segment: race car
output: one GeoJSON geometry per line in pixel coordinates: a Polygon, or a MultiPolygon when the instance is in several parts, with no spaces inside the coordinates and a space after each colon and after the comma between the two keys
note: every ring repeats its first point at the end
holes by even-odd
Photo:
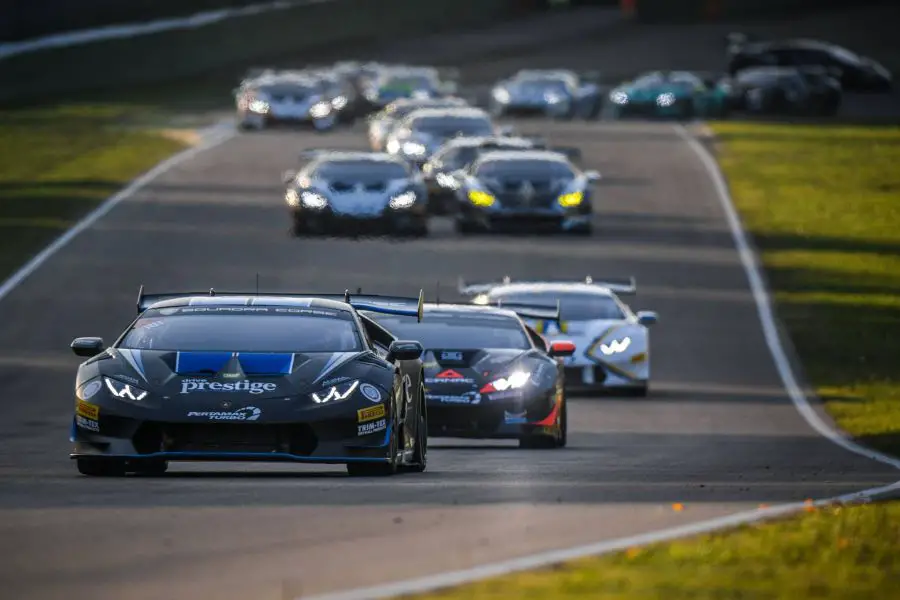
{"type": "Polygon", "coordinates": [[[401,159],[382,153],[315,149],[305,151],[302,156],[310,161],[300,171],[286,171],[282,177],[286,185],[285,200],[291,217],[292,231],[295,236],[338,234],[381,234],[401,236],[424,236],[428,234],[427,208],[427,191],[420,173],[401,159]]]}
{"type": "Polygon", "coordinates": [[[421,108],[443,108],[464,107],[469,105],[464,99],[453,96],[441,98],[405,98],[393,101],[380,111],[370,116],[367,133],[370,147],[374,151],[383,151],[386,140],[398,122],[414,111],[421,108]]]}
{"type": "Polygon", "coordinates": [[[474,304],[483,305],[524,303],[542,305],[559,305],[560,320],[535,319],[527,321],[531,327],[549,341],[570,340],[577,346],[578,352],[565,359],[566,381],[570,388],[586,388],[596,390],[606,390],[627,395],[646,396],[650,381],[650,356],[649,327],[658,322],[658,315],[651,311],[633,312],[618,296],[637,293],[634,277],[625,282],[598,281],[588,277],[580,281],[513,281],[507,276],[502,281],[493,283],[468,283],[460,278],[458,290],[461,294],[471,297],[474,304]]]}
{"type": "Polygon", "coordinates": [[[799,68],[816,67],[826,69],[829,75],[840,82],[842,89],[848,91],[889,93],[893,87],[892,73],[882,64],[869,57],[861,56],[843,47],[823,41],[804,39],[767,40],[751,40],[749,36],[739,33],[733,33],[728,35],[728,70],[733,76],[745,69],[753,67],[778,67],[799,68]]]}
{"type": "Polygon", "coordinates": [[[443,214],[452,213],[456,208],[456,191],[459,186],[454,173],[463,170],[485,152],[500,150],[524,150],[547,149],[562,153],[574,161],[581,158],[581,150],[574,147],[550,147],[542,140],[535,138],[520,137],[486,136],[453,138],[440,147],[422,167],[422,171],[428,191],[429,214],[443,214]]]}
{"type": "Polygon", "coordinates": [[[234,91],[236,103],[238,128],[245,130],[262,130],[269,126],[281,124],[310,125],[319,131],[331,130],[338,122],[337,112],[345,105],[346,101],[335,87],[321,78],[302,71],[264,71],[257,76],[248,78],[234,91]]]}
{"type": "Polygon", "coordinates": [[[790,115],[831,116],[837,113],[842,103],[843,94],[840,82],[827,73],[824,69],[810,68],[755,67],[740,70],[731,81],[731,90],[730,101],[732,110],[754,114],[769,115],[790,115]]]}
{"type": "Polygon", "coordinates": [[[384,67],[372,79],[367,82],[363,92],[364,96],[373,107],[380,108],[399,98],[435,98],[455,94],[458,88],[454,81],[442,78],[442,72],[438,69],[430,67],[384,67]]]}
{"type": "Polygon", "coordinates": [[[100,337],[77,337],[70,346],[77,356],[88,358],[77,369],[70,452],[80,473],[91,476],[117,476],[129,473],[156,475],[166,472],[170,461],[254,461],[345,464],[350,475],[392,475],[399,470],[424,471],[427,463],[427,413],[425,406],[421,343],[397,339],[366,315],[389,312],[421,320],[424,297],[403,300],[403,307],[354,298],[348,293],[327,297],[290,294],[191,292],[144,294],[142,286],[137,300],[138,316],[109,348],[100,337]]]}
{"type": "Polygon", "coordinates": [[[585,235],[592,234],[593,207],[592,202],[592,185],[600,179],[600,174],[594,170],[581,171],[562,153],[542,150],[522,151],[487,151],[466,169],[454,175],[458,184],[455,228],[458,233],[465,234],[513,230],[558,232],[585,235]]]}
{"type": "Polygon", "coordinates": [[[625,82],[612,89],[609,93],[606,111],[612,119],[630,116],[677,118],[684,119],[708,117],[718,118],[727,115],[729,89],[727,84],[706,80],[694,73],[686,71],[654,71],[641,75],[632,81],[625,82]]]}
{"type": "Polygon", "coordinates": [[[374,314],[370,316],[393,334],[402,337],[413,334],[424,345],[425,387],[430,437],[517,439],[523,448],[560,448],[567,444],[567,410],[563,369],[558,359],[572,355],[576,348],[572,343],[560,340],[548,343],[522,321],[525,317],[553,320],[558,318],[558,309],[520,305],[504,308],[454,304],[425,304],[425,317],[421,324],[404,315],[374,314]]]}
{"type": "Polygon", "coordinates": [[[386,139],[385,148],[388,153],[399,156],[420,167],[447,141],[455,137],[477,137],[509,134],[509,129],[496,126],[489,115],[482,109],[473,107],[453,107],[449,108],[424,108],[413,111],[397,124],[386,139]]]}
{"type": "Polygon", "coordinates": [[[544,70],[520,70],[509,78],[497,82],[490,91],[489,110],[494,117],[511,116],[537,115],[555,118],[593,118],[598,115],[603,105],[600,87],[571,70],[548,69],[544,70]]]}

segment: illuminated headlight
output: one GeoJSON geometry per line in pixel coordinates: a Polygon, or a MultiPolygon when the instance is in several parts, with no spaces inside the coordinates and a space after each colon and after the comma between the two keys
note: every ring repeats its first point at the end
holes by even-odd
{"type": "Polygon", "coordinates": [[[327,206],[327,200],[319,194],[311,192],[301,192],[300,197],[302,205],[308,208],[321,209],[327,206]]]}
{"type": "Polygon", "coordinates": [[[478,190],[472,190],[468,192],[468,197],[471,203],[477,206],[484,207],[491,207],[495,202],[495,197],[486,192],[478,190]]]}
{"type": "Polygon", "coordinates": [[[347,97],[342,96],[337,96],[331,100],[332,107],[336,110],[340,110],[344,108],[348,103],[347,97]]]}
{"type": "Polygon", "coordinates": [[[558,200],[560,205],[567,208],[579,206],[583,200],[583,192],[578,191],[576,192],[569,193],[560,196],[558,200]]]}
{"type": "Polygon", "coordinates": [[[268,113],[270,108],[268,103],[262,100],[251,100],[249,104],[249,109],[251,112],[263,114],[268,113]]]}
{"type": "Polygon", "coordinates": [[[309,111],[310,115],[315,118],[322,118],[327,116],[331,113],[332,109],[332,105],[327,102],[318,102],[311,107],[309,111]]]}
{"type": "Polygon", "coordinates": [[[511,95],[506,89],[497,87],[492,90],[492,95],[494,99],[498,102],[502,104],[508,103],[511,99],[511,95]]]}
{"type": "Polygon", "coordinates": [[[661,107],[668,107],[674,104],[676,99],[674,94],[668,92],[659,95],[656,100],[657,105],[661,107]]]}
{"type": "Polygon", "coordinates": [[[442,187],[453,189],[457,189],[459,186],[459,184],[455,178],[445,173],[438,173],[435,178],[437,183],[442,187]]]}
{"type": "Polygon", "coordinates": [[[411,207],[416,202],[416,196],[414,192],[410,191],[394,197],[389,201],[389,206],[393,209],[403,209],[411,207]]]}
{"type": "Polygon", "coordinates": [[[548,104],[557,104],[562,103],[567,101],[566,97],[552,92],[544,93],[544,98],[548,104]]]}
{"type": "Polygon", "coordinates": [[[426,152],[426,147],[422,144],[414,142],[407,142],[402,145],[403,153],[408,156],[423,156],[426,152]]]}
{"type": "Polygon", "coordinates": [[[356,390],[359,385],[359,380],[354,380],[340,383],[327,389],[311,395],[314,402],[318,404],[324,404],[330,402],[335,402],[345,400],[356,390]]]}
{"type": "Polygon", "coordinates": [[[285,195],[285,199],[287,204],[292,207],[298,207],[300,204],[300,197],[296,190],[292,189],[288,189],[285,195]]]}
{"type": "Polygon", "coordinates": [[[610,94],[610,100],[614,103],[620,105],[626,105],[629,101],[628,95],[624,92],[618,91],[610,94]]]}
{"type": "Polygon", "coordinates": [[[395,154],[399,152],[400,148],[400,143],[396,139],[392,139],[387,142],[386,147],[387,152],[391,154],[395,154]]]}
{"type": "Polygon", "coordinates": [[[493,381],[485,385],[480,391],[482,393],[489,393],[497,391],[504,391],[512,389],[518,389],[526,385],[529,381],[531,376],[531,372],[517,371],[505,378],[501,378],[493,381]]]}
{"type": "Polygon", "coordinates": [[[130,384],[127,384],[104,376],[104,381],[107,389],[111,395],[122,400],[141,401],[147,396],[148,392],[130,384]]]}
{"type": "Polygon", "coordinates": [[[630,337],[624,337],[624,338],[612,341],[608,344],[600,343],[597,347],[604,356],[610,356],[624,352],[630,347],[631,343],[630,337]]]}

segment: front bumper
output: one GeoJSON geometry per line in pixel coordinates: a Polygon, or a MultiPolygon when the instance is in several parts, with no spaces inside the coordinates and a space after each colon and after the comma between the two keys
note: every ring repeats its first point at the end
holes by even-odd
{"type": "Polygon", "coordinates": [[[381,213],[372,215],[356,216],[343,213],[337,213],[327,209],[316,211],[311,210],[295,211],[293,217],[297,230],[312,234],[407,234],[420,233],[427,230],[427,216],[423,207],[416,210],[394,210],[388,209],[381,213]]]}
{"type": "Polygon", "coordinates": [[[516,439],[540,430],[545,431],[547,427],[554,427],[561,401],[549,392],[545,396],[512,398],[497,400],[483,399],[477,404],[449,404],[428,400],[428,409],[429,437],[450,437],[480,439],[516,439]]]}
{"type": "Polygon", "coordinates": [[[536,210],[532,211],[520,210],[497,210],[487,211],[464,205],[457,218],[461,229],[485,232],[514,232],[518,231],[527,232],[545,231],[552,232],[582,232],[590,230],[593,215],[579,208],[563,210],[536,210]]]}

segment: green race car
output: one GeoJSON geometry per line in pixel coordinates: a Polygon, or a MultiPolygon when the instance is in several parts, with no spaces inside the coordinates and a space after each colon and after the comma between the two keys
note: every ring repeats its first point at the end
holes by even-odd
{"type": "Polygon", "coordinates": [[[726,115],[729,103],[730,90],[727,84],[712,76],[704,77],[698,74],[686,71],[654,71],[642,75],[631,81],[625,82],[612,89],[608,95],[607,112],[613,118],[632,116],[687,119],[692,118],[720,118],[726,115]]]}

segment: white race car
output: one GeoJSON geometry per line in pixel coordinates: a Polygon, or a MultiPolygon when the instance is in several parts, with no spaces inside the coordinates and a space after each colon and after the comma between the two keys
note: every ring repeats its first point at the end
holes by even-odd
{"type": "Polygon", "coordinates": [[[502,282],[488,283],[467,283],[460,279],[458,291],[463,295],[470,296],[474,304],[501,305],[514,305],[518,303],[537,305],[559,306],[561,323],[537,321],[527,323],[548,341],[569,340],[576,344],[576,353],[564,360],[567,386],[601,389],[632,395],[643,396],[647,394],[650,378],[649,327],[658,321],[657,313],[650,311],[633,312],[618,296],[637,293],[634,277],[627,282],[594,281],[590,276],[579,282],[528,281],[514,282],[507,277],[502,282]]]}

